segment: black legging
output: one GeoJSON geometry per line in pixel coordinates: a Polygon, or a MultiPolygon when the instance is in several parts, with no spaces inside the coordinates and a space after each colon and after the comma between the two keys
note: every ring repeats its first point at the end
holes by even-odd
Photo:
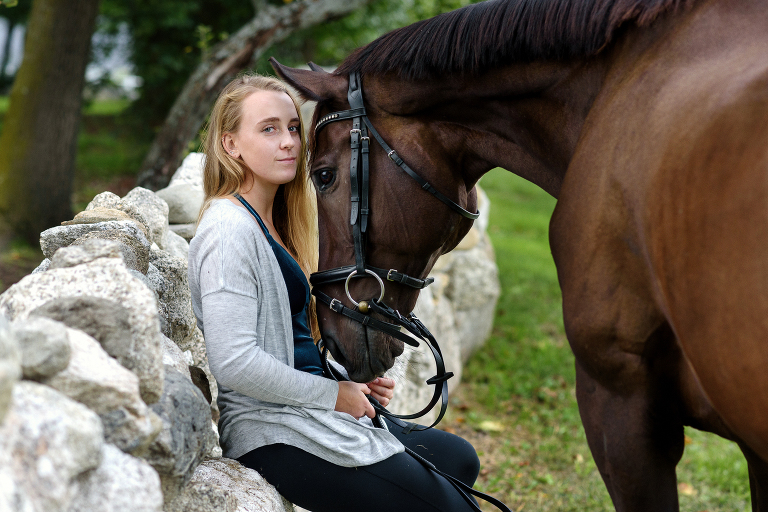
{"type": "MultiPolygon", "coordinates": [[[[407,453],[400,453],[372,465],[347,468],[335,465],[295,447],[283,444],[274,444],[255,449],[238,459],[243,465],[256,470],[288,500],[312,512],[357,512],[361,510],[368,512],[432,512],[468,512],[472,510],[465,500],[446,479],[427,469],[407,453]]],[[[472,487],[478,475],[480,464],[474,448],[465,439],[446,432],[434,429],[404,435],[399,428],[387,422],[389,429],[403,444],[434,464],[440,470],[472,487]]]]}

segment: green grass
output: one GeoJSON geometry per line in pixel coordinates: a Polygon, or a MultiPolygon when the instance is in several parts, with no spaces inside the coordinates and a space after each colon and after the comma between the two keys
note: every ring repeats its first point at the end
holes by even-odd
{"type": "MultiPolygon", "coordinates": [[[[481,184],[491,201],[489,234],[494,245],[502,288],[492,335],[486,344],[468,363],[447,426],[470,438],[480,453],[483,468],[477,487],[484,492],[491,492],[518,510],[555,511],[611,511],[613,507],[588,449],[575,398],[573,357],[564,335],[560,292],[547,238],[549,220],[556,201],[535,186],[502,170],[495,170],[484,177],[481,184]]],[[[747,465],[736,445],[712,435],[686,428],[687,446],[678,470],[681,510],[685,512],[745,511],[750,509],[747,465]]]]}

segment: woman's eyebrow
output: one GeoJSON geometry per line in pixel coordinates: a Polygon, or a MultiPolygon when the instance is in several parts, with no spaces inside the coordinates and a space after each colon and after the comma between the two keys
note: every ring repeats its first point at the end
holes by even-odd
{"type": "MultiPolygon", "coordinates": [[[[258,122],[260,123],[264,123],[277,122],[281,121],[279,117],[269,117],[258,122]]],[[[288,122],[299,122],[299,118],[298,117],[294,117],[288,122]]]]}

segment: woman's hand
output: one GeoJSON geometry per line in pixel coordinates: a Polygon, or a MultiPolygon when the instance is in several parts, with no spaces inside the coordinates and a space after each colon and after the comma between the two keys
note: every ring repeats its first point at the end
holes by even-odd
{"type": "Polygon", "coordinates": [[[384,407],[388,405],[394,394],[395,381],[392,379],[384,377],[379,377],[368,383],[367,385],[370,390],[370,394],[374,398],[384,407]]]}
{"type": "Polygon", "coordinates": [[[371,394],[371,390],[367,385],[348,381],[338,382],[339,386],[339,391],[336,402],[335,409],[336,411],[348,413],[356,419],[366,416],[372,418],[376,415],[373,407],[368,400],[366,395],[371,394]]]}

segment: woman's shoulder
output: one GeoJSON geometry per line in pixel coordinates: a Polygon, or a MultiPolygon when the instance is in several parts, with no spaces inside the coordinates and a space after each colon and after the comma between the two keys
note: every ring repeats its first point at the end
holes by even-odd
{"type": "Polygon", "coordinates": [[[254,246],[259,247],[266,244],[267,249],[268,244],[258,225],[246,210],[234,204],[227,199],[215,199],[204,213],[196,232],[190,244],[190,251],[202,250],[206,251],[215,250],[222,250],[223,256],[241,253],[254,257],[254,246]]]}

